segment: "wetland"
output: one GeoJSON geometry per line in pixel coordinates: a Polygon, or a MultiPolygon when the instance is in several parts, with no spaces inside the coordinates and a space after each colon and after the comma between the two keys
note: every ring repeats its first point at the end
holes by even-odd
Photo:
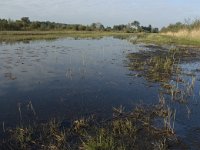
{"type": "Polygon", "coordinates": [[[2,127],[0,132],[2,141],[0,144],[1,149],[11,149],[17,146],[20,149],[114,149],[145,149],[147,146],[151,149],[199,149],[200,122],[199,118],[200,114],[200,49],[197,47],[187,47],[165,44],[161,45],[137,43],[134,42],[135,36],[128,35],[124,36],[107,36],[103,35],[98,38],[91,37],[83,38],[65,37],[56,39],[48,40],[23,41],[1,42],[0,47],[0,120],[2,127]]]}

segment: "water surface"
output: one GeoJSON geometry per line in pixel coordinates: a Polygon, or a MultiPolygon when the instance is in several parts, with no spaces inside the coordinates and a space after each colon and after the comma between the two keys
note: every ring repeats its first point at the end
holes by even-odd
{"type": "MultiPolygon", "coordinates": [[[[63,119],[72,120],[81,117],[88,116],[92,114],[98,117],[105,118],[110,116],[113,107],[117,107],[121,105],[125,106],[128,110],[139,104],[156,104],[159,100],[158,96],[160,87],[160,83],[151,83],[145,80],[145,78],[136,76],[130,76],[132,73],[127,66],[127,54],[134,52],[138,52],[142,50],[152,50],[153,47],[148,48],[143,45],[133,44],[125,40],[116,39],[111,37],[105,37],[101,39],[81,39],[77,40],[69,38],[50,41],[33,41],[26,43],[21,42],[10,44],[0,44],[0,122],[4,122],[5,126],[16,126],[20,121],[20,111],[22,121],[26,122],[34,118],[38,120],[47,120],[54,117],[63,119]],[[31,102],[36,114],[27,106],[31,102]]],[[[193,76],[195,77],[195,83],[193,95],[189,97],[189,103],[185,104],[173,103],[170,102],[169,105],[177,110],[175,126],[177,132],[180,136],[191,144],[200,142],[199,136],[200,134],[200,111],[199,107],[200,93],[200,76],[199,74],[200,64],[197,60],[196,62],[184,63],[180,65],[186,74],[182,76],[187,82],[191,82],[193,76]],[[191,112],[188,116],[188,110],[191,112]],[[187,75],[192,73],[193,75],[187,75]]]]}
{"type": "Polygon", "coordinates": [[[125,40],[114,39],[110,37],[98,40],[84,39],[86,40],[65,39],[61,39],[53,41],[35,41],[27,43],[4,44],[0,46],[0,74],[0,121],[6,124],[16,124],[19,120],[19,115],[18,104],[21,103],[22,117],[23,120],[28,119],[26,105],[31,101],[39,119],[44,120],[50,117],[64,117],[69,119],[73,119],[78,116],[82,116],[93,113],[97,114],[101,116],[106,116],[108,112],[112,111],[112,107],[123,105],[127,106],[128,109],[139,102],[146,102],[151,103],[157,100],[156,88],[150,88],[146,85],[149,84],[141,78],[128,77],[129,71],[125,66],[126,56],[128,52],[136,52],[144,48],[138,45],[134,45],[125,40]]]}

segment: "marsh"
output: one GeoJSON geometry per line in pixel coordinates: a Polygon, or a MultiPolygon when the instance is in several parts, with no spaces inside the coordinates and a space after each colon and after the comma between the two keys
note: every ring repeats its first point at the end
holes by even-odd
{"type": "MultiPolygon", "coordinates": [[[[105,37],[94,39],[88,38],[84,39],[64,38],[52,40],[41,40],[25,42],[1,43],[0,48],[0,120],[5,128],[15,127],[20,124],[31,124],[35,121],[40,122],[46,122],[52,118],[71,121],[83,117],[87,118],[92,115],[101,120],[105,120],[112,117],[112,108],[122,106],[128,111],[134,108],[140,104],[151,105],[159,103],[160,90],[163,90],[162,81],[158,80],[149,80],[145,73],[147,73],[132,67],[130,63],[136,64],[133,58],[137,59],[137,65],[144,65],[153,69],[152,66],[148,66],[148,62],[141,53],[146,54],[145,58],[159,57],[159,62],[163,62],[159,54],[163,51],[167,52],[174,47],[166,46],[148,46],[144,44],[132,44],[129,40],[110,37],[105,37]]],[[[176,65],[182,71],[178,73],[184,82],[179,83],[178,88],[182,89],[192,84],[192,93],[186,97],[188,102],[183,104],[176,101],[167,101],[166,104],[176,110],[175,129],[176,133],[189,145],[198,143],[199,139],[196,135],[191,133],[191,131],[199,132],[200,121],[198,120],[200,114],[199,105],[200,75],[198,71],[200,67],[199,59],[195,59],[198,53],[194,55],[189,55],[191,59],[184,59],[181,61],[177,57],[176,65]]],[[[171,73],[165,80],[165,84],[176,85],[176,72],[171,73]]],[[[158,60],[151,59],[154,68],[154,62],[158,60]]],[[[171,95],[165,93],[166,99],[171,95]]],[[[167,55],[163,55],[166,61],[167,55]]],[[[154,74],[158,72],[150,72],[154,74]]]]}

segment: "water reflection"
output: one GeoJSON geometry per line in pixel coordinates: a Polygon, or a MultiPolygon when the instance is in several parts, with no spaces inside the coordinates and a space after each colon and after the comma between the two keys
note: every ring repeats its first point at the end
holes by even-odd
{"type": "Polygon", "coordinates": [[[4,44],[0,46],[1,59],[0,60],[1,65],[0,70],[1,75],[0,78],[0,111],[0,122],[4,121],[8,125],[16,125],[19,121],[18,103],[21,103],[21,110],[23,121],[28,120],[32,116],[27,111],[27,105],[31,101],[39,120],[45,120],[54,117],[64,117],[68,119],[72,119],[81,116],[93,113],[98,116],[103,116],[108,117],[107,113],[111,111],[113,106],[124,105],[129,108],[139,102],[152,103],[157,101],[157,85],[149,88],[146,81],[142,78],[132,77],[126,75],[129,74],[129,70],[124,66],[124,62],[126,59],[126,55],[131,52],[136,52],[145,48],[130,43],[125,40],[122,40],[111,38],[76,40],[68,38],[70,39],[61,39],[53,41],[34,41],[28,43],[4,44]]]}

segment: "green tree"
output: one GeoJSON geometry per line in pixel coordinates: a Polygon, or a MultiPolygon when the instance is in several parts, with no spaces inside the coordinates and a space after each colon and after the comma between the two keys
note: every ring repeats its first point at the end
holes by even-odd
{"type": "Polygon", "coordinates": [[[21,21],[26,24],[30,24],[30,22],[29,17],[23,17],[22,16],[21,21]]]}
{"type": "Polygon", "coordinates": [[[140,26],[140,22],[138,21],[133,21],[131,24],[131,25],[136,27],[139,28],[140,26]]]}

